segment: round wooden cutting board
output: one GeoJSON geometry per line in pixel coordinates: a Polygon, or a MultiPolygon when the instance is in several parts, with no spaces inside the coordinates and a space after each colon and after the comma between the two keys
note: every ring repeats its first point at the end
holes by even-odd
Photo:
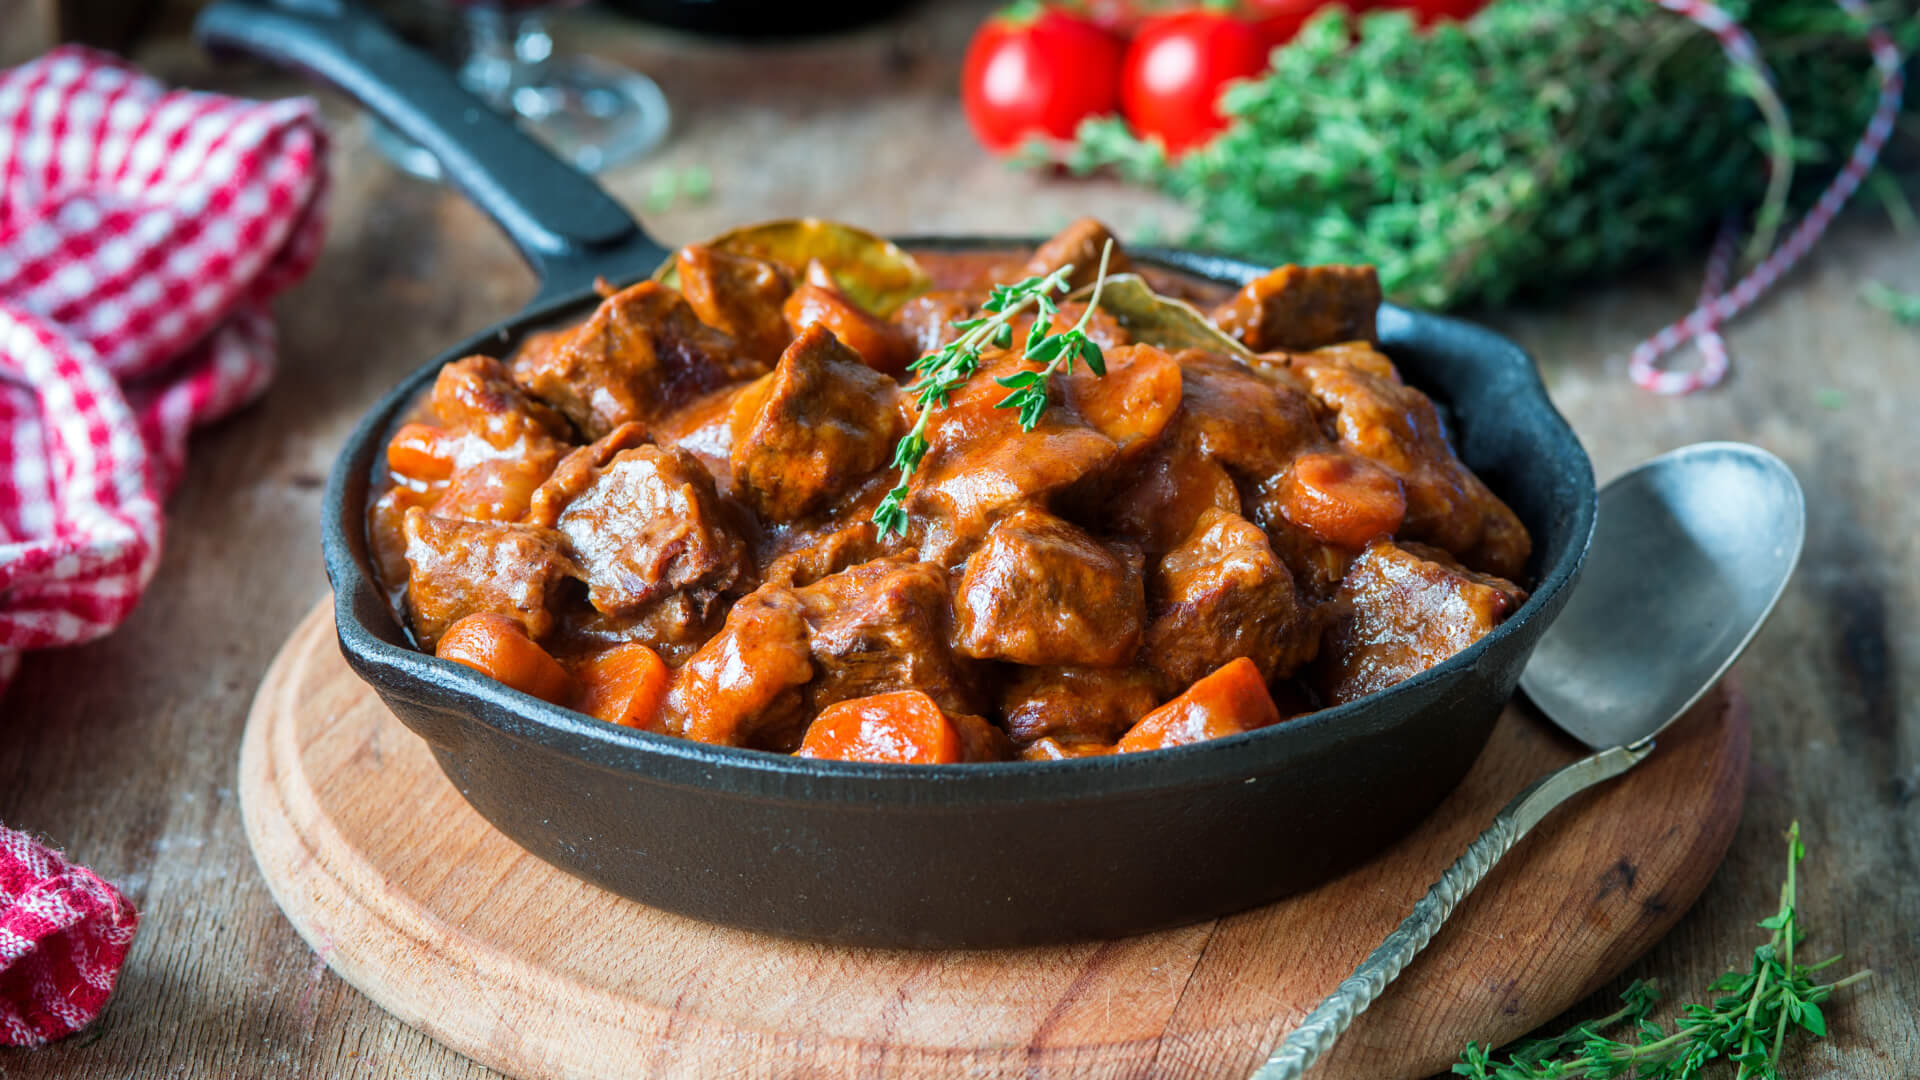
{"type": "MultiPolygon", "coordinates": [[[[1222,920],[1130,939],[1042,949],[965,952],[885,951],[798,943],[709,925],[643,907],[570,877],[527,854],[484,822],[442,775],[428,751],[343,664],[326,604],[302,622],[267,673],[254,704],[241,753],[240,790],[248,837],[272,893],[299,932],[338,974],[397,1016],[472,1058],[516,1076],[1245,1077],[1287,1030],[1400,920],[1433,879],[1521,786],[1576,755],[1571,746],[1518,706],[1509,708],[1467,780],[1419,830],[1375,859],[1314,892],[1222,920]]],[[[1675,924],[1717,868],[1740,816],[1750,743],[1739,697],[1723,688],[1674,728],[1647,764],[1552,815],[1461,907],[1450,924],[1313,1074],[1322,1080],[1417,1078],[1445,1070],[1467,1040],[1504,1042],[1546,1021],[1617,973],[1675,924]]]]}

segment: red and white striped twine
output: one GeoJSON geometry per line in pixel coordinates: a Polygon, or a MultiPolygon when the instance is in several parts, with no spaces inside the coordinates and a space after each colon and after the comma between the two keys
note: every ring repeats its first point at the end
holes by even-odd
{"type": "MultiPolygon", "coordinates": [[[[1717,384],[1728,371],[1728,355],[1717,328],[1754,302],[1810,250],[1865,179],[1892,132],[1905,89],[1900,56],[1890,36],[1872,18],[1863,0],[1835,0],[1836,4],[1866,27],[1868,45],[1881,82],[1878,104],[1864,132],[1840,172],[1785,241],[1727,291],[1722,290],[1736,250],[1733,226],[1724,226],[1709,261],[1699,304],[1687,315],[1636,346],[1629,359],[1629,375],[1640,388],[1663,395],[1687,394],[1717,384]],[[1666,370],[1658,361],[1691,340],[1702,354],[1702,365],[1691,371],[1666,370]]],[[[1715,35],[1732,62],[1754,68],[1764,79],[1766,72],[1752,38],[1724,11],[1705,0],[1652,0],[1664,8],[1682,14],[1715,35]]]]}

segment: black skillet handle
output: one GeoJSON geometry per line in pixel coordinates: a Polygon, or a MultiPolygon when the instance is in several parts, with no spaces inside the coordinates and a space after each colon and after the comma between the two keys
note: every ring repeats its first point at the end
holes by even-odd
{"type": "Polygon", "coordinates": [[[502,227],[543,280],[536,302],[584,290],[598,274],[617,280],[644,275],[669,255],[623,208],[591,179],[557,158],[462,86],[436,61],[400,40],[375,17],[349,0],[220,0],[203,10],[195,23],[195,37],[210,52],[248,55],[302,71],[338,88],[436,156],[449,179],[502,227]]]}

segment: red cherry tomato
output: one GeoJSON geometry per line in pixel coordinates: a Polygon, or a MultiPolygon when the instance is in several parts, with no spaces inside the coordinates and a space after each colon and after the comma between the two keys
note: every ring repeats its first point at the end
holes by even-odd
{"type": "Polygon", "coordinates": [[[1216,103],[1227,82],[1260,74],[1267,68],[1270,45],[1254,22],[1221,11],[1194,9],[1151,18],[1142,24],[1128,51],[1121,85],[1122,109],[1138,136],[1159,136],[1169,153],[1177,153],[1208,140],[1226,125],[1216,103]]]}
{"type": "Polygon", "coordinates": [[[971,127],[983,145],[993,152],[1009,152],[1032,134],[1071,139],[1082,119],[1116,111],[1124,44],[1094,22],[1055,9],[1022,4],[990,19],[977,31],[965,57],[962,86],[964,107],[971,127]]]}

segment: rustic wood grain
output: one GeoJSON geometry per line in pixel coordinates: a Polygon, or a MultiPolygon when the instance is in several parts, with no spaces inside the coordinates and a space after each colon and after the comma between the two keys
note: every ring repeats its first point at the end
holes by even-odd
{"type": "MultiPolygon", "coordinates": [[[[261,684],[242,745],[238,793],[249,839],[270,891],[326,964],[395,1015],[475,1059],[522,1077],[865,1075],[891,1077],[1241,1076],[1396,924],[1435,876],[1521,787],[1577,756],[1573,747],[1515,705],[1460,788],[1418,831],[1363,867],[1313,892],[1224,920],[1125,940],[1055,948],[935,953],[819,946],[719,928],[619,899],[530,857],[469,808],[427,750],[344,664],[325,604],[297,628],[261,684]]],[[[1531,1029],[1616,972],[1672,926],[1709,880],[1737,824],[1748,769],[1746,710],[1734,697],[1714,694],[1671,732],[1652,761],[1552,818],[1486,882],[1389,993],[1359,1020],[1316,1075],[1327,1080],[1415,1080],[1446,1064],[1469,1037],[1506,1039],[1531,1029]]]]}
{"type": "MultiPolygon", "coordinates": [[[[143,606],[112,637],[32,658],[0,707],[0,821],[45,835],[125,887],[145,916],[117,996],[95,1029],[41,1052],[0,1052],[0,1077],[480,1078],[493,1074],[393,1019],[326,969],[279,914],[248,854],[233,789],[247,704],[276,649],[326,588],[317,552],[318,490],[325,468],[361,410],[394,380],[453,340],[510,313],[532,290],[532,279],[486,220],[450,193],[398,176],[371,153],[350,108],[323,96],[335,129],[329,241],[313,276],[279,303],[282,373],[260,403],[195,438],[188,473],[170,505],[166,554],[143,606]]],[[[1753,709],[1753,765],[1746,811],[1722,869],[1690,913],[1622,977],[1655,976],[1675,995],[1694,993],[1750,950],[1780,881],[1780,831],[1798,817],[1812,849],[1800,889],[1812,947],[1842,950],[1880,974],[1827,1011],[1834,1038],[1792,1058],[1792,1076],[1906,1080],[1920,1047],[1920,498],[1920,335],[1862,307],[1857,290],[1869,278],[1920,290],[1920,243],[1868,205],[1855,211],[1798,272],[1728,330],[1736,371],[1721,389],[1685,400],[1652,399],[1626,383],[1625,358],[1634,341],[1685,310],[1699,286],[1694,259],[1540,305],[1477,314],[1539,356],[1555,399],[1585,440],[1602,480],[1652,455],[1701,438],[1748,439],[1792,464],[1808,490],[1810,533],[1802,569],[1738,672],[1753,709]]],[[[678,128],[661,155],[611,176],[614,192],[638,208],[661,168],[704,164],[716,177],[713,199],[648,216],[662,238],[684,242],[738,222],[802,210],[889,229],[1043,232],[1082,210],[1109,217],[1128,235],[1176,232],[1180,216],[1165,200],[1109,182],[1084,183],[1010,172],[972,149],[953,94],[960,48],[986,0],[923,6],[902,22],[833,40],[745,50],[608,24],[588,27],[593,47],[649,69],[675,102],[678,128]]],[[[148,45],[135,58],[172,80],[263,97],[303,91],[303,83],[253,70],[211,69],[187,43],[148,45]]],[[[1603,1012],[1605,991],[1572,1012],[1603,1012]]]]}

